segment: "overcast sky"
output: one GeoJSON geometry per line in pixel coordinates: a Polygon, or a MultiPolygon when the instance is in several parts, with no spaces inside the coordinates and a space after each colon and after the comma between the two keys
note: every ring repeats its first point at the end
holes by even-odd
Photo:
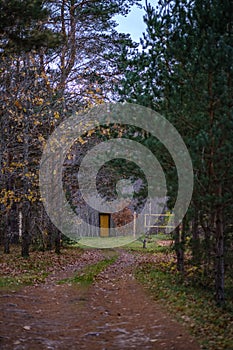
{"type": "MultiPolygon", "coordinates": [[[[119,24],[117,28],[118,31],[121,32],[126,33],[130,33],[133,40],[139,42],[140,37],[142,37],[142,34],[145,30],[145,25],[143,21],[143,16],[145,13],[144,9],[140,9],[136,6],[133,6],[131,11],[129,15],[127,17],[121,16],[116,16],[115,18],[116,20],[119,24]]],[[[149,1],[154,7],[156,6],[158,1],[156,0],[151,0],[149,1]]],[[[145,0],[142,1],[143,7],[145,4],[145,0]]]]}

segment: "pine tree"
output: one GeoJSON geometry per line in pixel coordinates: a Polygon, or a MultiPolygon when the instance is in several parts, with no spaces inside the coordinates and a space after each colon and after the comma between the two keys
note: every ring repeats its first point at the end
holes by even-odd
{"type": "Polygon", "coordinates": [[[0,50],[1,54],[7,54],[16,52],[29,51],[33,49],[37,50],[42,47],[54,47],[58,45],[59,41],[57,34],[44,25],[49,16],[49,11],[44,6],[44,1],[40,0],[31,1],[27,0],[20,1],[18,0],[12,0],[8,1],[2,0],[0,3],[0,50]]]}
{"type": "Polygon", "coordinates": [[[232,106],[233,89],[232,82],[233,69],[232,65],[233,57],[232,1],[201,0],[187,1],[160,1],[157,11],[147,4],[145,20],[147,30],[142,41],[143,52],[136,53],[128,59],[127,54],[123,63],[126,67],[126,76],[122,83],[121,91],[122,97],[151,107],[161,112],[172,122],[184,139],[192,157],[194,167],[195,183],[192,205],[189,212],[197,212],[196,216],[205,233],[206,255],[205,261],[214,275],[216,299],[219,304],[224,304],[224,241],[227,236],[228,228],[231,223],[229,217],[232,208],[230,197],[233,190],[231,181],[233,172],[232,160],[233,156],[233,148],[232,133],[233,129],[232,106]],[[212,267],[211,256],[214,256],[214,267],[212,267]]]}

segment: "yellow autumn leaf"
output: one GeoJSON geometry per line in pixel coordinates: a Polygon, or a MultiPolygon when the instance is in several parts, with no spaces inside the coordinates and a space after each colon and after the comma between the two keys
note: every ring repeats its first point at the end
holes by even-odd
{"type": "Polygon", "coordinates": [[[41,134],[38,136],[38,140],[41,142],[43,142],[45,140],[43,136],[41,134]]]}
{"type": "Polygon", "coordinates": [[[34,100],[34,103],[38,106],[42,105],[44,101],[44,100],[45,99],[41,98],[36,97],[34,100]]]}
{"type": "Polygon", "coordinates": [[[23,142],[23,140],[19,134],[17,137],[17,141],[19,142],[23,142]]]}
{"type": "Polygon", "coordinates": [[[81,136],[78,138],[78,142],[82,144],[81,145],[85,144],[87,142],[84,140],[83,139],[81,136]]]}
{"type": "Polygon", "coordinates": [[[60,117],[60,115],[58,111],[55,111],[54,113],[54,117],[55,119],[59,119],[60,117]]]}
{"type": "Polygon", "coordinates": [[[88,130],[87,136],[89,137],[95,132],[94,129],[90,129],[92,130],[88,130]]]}

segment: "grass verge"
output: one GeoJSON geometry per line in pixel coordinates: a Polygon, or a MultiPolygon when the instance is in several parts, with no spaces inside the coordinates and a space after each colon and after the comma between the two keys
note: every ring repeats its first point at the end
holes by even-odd
{"type": "Polygon", "coordinates": [[[3,290],[15,288],[27,285],[31,285],[40,283],[44,282],[47,276],[55,270],[59,270],[65,265],[74,263],[77,259],[78,256],[82,255],[82,250],[75,248],[69,248],[63,249],[62,254],[58,255],[51,251],[41,252],[35,252],[37,251],[30,252],[30,257],[25,259],[21,257],[21,252],[19,246],[11,246],[11,254],[2,254],[0,257],[0,289],[3,290]]]}
{"type": "Polygon", "coordinates": [[[144,251],[143,244],[143,240],[146,239],[146,252],[153,252],[160,247],[162,251],[166,251],[172,243],[171,236],[166,234],[158,233],[159,234],[147,235],[143,235],[139,237],[135,237],[135,238],[131,235],[127,236],[111,237],[88,237],[80,239],[75,246],[80,247],[83,249],[88,248],[88,249],[93,248],[100,248],[109,249],[118,247],[129,250],[133,251],[135,250],[139,251],[140,250],[144,251]]]}
{"type": "Polygon", "coordinates": [[[159,234],[147,236],[147,238],[145,235],[122,247],[124,249],[134,252],[134,251],[148,253],[154,253],[156,252],[167,253],[171,251],[172,241],[171,236],[169,235],[159,233],[159,234]],[[146,239],[146,248],[143,248],[143,240],[146,239]]]}
{"type": "Polygon", "coordinates": [[[96,277],[110,265],[114,263],[117,259],[117,255],[110,257],[108,257],[102,260],[95,264],[90,265],[86,267],[74,276],[70,278],[68,278],[58,281],[58,284],[70,283],[79,284],[83,286],[88,286],[94,282],[96,277]]]}
{"type": "Polygon", "coordinates": [[[225,310],[216,306],[213,300],[213,295],[209,291],[187,285],[185,283],[177,273],[166,270],[166,267],[160,268],[152,263],[147,263],[139,267],[136,271],[136,278],[147,287],[155,299],[161,303],[182,323],[189,329],[190,333],[194,335],[201,345],[202,349],[209,350],[219,350],[223,349],[228,350],[233,349],[233,312],[229,310],[225,310]]]}
{"type": "Polygon", "coordinates": [[[12,277],[1,276],[0,279],[0,287],[2,290],[6,289],[19,287],[22,286],[31,285],[41,283],[43,283],[48,275],[50,274],[46,272],[40,273],[42,272],[34,273],[28,272],[30,273],[24,273],[18,276],[12,277]]]}

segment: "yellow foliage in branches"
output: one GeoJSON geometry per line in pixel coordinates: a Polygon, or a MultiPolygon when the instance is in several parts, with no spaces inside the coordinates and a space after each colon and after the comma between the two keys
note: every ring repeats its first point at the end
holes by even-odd
{"type": "Polygon", "coordinates": [[[78,139],[78,142],[82,144],[81,145],[85,144],[87,141],[83,140],[84,139],[80,136],[78,139]]]}
{"type": "Polygon", "coordinates": [[[44,99],[43,98],[35,97],[33,101],[33,102],[36,106],[40,106],[44,103],[44,99]]]}
{"type": "Polygon", "coordinates": [[[60,117],[60,115],[58,111],[55,111],[54,113],[54,117],[55,119],[59,119],[60,117]]]}

